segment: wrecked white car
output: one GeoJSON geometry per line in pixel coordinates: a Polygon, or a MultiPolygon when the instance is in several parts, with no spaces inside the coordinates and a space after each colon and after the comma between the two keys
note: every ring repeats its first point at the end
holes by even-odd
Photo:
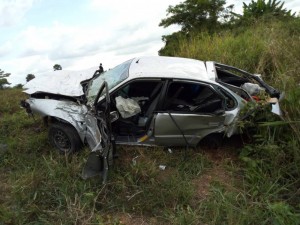
{"type": "Polygon", "coordinates": [[[59,151],[68,153],[79,150],[83,144],[88,144],[93,154],[91,161],[97,162],[98,158],[100,163],[92,163],[95,170],[107,170],[109,162],[114,153],[114,144],[173,146],[197,146],[201,140],[209,135],[222,134],[228,137],[238,132],[237,125],[239,118],[239,113],[247,101],[253,101],[252,97],[262,91],[266,92],[270,97],[279,98],[280,92],[267,84],[258,76],[233,67],[213,62],[207,62],[191,59],[171,57],[144,57],[131,59],[101,74],[94,74],[92,70],[78,72],[56,71],[49,76],[34,79],[24,86],[25,92],[31,96],[22,103],[29,113],[36,113],[42,116],[49,125],[49,140],[59,151]]]}

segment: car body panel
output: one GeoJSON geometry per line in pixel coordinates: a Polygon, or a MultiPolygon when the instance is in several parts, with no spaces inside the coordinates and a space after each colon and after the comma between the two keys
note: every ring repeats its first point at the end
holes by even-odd
{"type": "Polygon", "coordinates": [[[26,90],[23,91],[28,94],[32,94],[40,92],[63,95],[66,96],[80,96],[84,95],[83,89],[81,85],[81,82],[92,78],[95,71],[98,67],[93,67],[85,70],[77,71],[59,70],[46,73],[41,75],[41,76],[31,80],[31,81],[27,83],[22,87],[26,90]]]}
{"type": "Polygon", "coordinates": [[[129,71],[129,79],[133,79],[142,77],[155,78],[162,78],[160,77],[169,78],[191,79],[196,80],[208,80],[206,81],[213,80],[212,75],[208,73],[204,62],[199,60],[185,58],[173,57],[164,57],[147,57],[135,58],[132,62],[129,71]]]}
{"type": "Polygon", "coordinates": [[[215,81],[216,81],[217,77],[217,74],[215,66],[215,62],[211,61],[207,61],[206,63],[205,61],[206,67],[207,72],[209,75],[210,80],[215,81]]]}
{"type": "Polygon", "coordinates": [[[169,146],[176,145],[174,146],[183,145],[187,145],[186,140],[190,146],[196,146],[202,138],[211,133],[218,133],[224,131],[224,126],[225,114],[221,115],[197,114],[193,114],[175,113],[169,112],[171,113],[158,113],[155,120],[155,127],[154,131],[155,141],[157,145],[169,146]]]}
{"type": "Polygon", "coordinates": [[[86,128],[85,117],[88,111],[86,105],[80,105],[71,101],[65,101],[50,99],[41,99],[29,98],[27,101],[30,105],[31,110],[35,113],[40,115],[43,117],[48,116],[53,117],[68,123],[72,125],[77,130],[80,137],[83,142],[86,134],[86,128]]]}

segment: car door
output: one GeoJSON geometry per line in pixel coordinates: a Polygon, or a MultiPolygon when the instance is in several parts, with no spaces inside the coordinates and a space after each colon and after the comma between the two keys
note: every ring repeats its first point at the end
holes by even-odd
{"type": "Polygon", "coordinates": [[[225,109],[225,99],[219,92],[214,89],[214,86],[208,83],[200,82],[175,80],[169,83],[164,99],[163,109],[156,114],[154,129],[155,142],[157,145],[172,146],[188,145],[195,146],[202,138],[211,133],[220,132],[224,131],[225,109]]]}

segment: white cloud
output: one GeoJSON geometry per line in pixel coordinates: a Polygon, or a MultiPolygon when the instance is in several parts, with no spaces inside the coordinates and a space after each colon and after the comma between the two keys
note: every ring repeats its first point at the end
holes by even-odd
{"type": "Polygon", "coordinates": [[[35,0],[0,0],[0,27],[3,26],[9,26],[13,25],[21,20],[32,6],[32,5],[35,0]]]}
{"type": "Polygon", "coordinates": [[[103,11],[112,16],[105,17],[105,21],[99,21],[99,26],[66,25],[61,22],[54,22],[51,26],[39,27],[32,25],[26,28],[10,41],[6,48],[14,46],[20,49],[17,54],[19,58],[13,59],[9,61],[2,61],[2,65],[13,74],[9,82],[18,83],[23,82],[25,76],[29,73],[37,75],[43,71],[52,70],[52,66],[56,63],[62,65],[63,69],[82,69],[98,65],[100,60],[106,68],[110,68],[130,58],[143,55],[157,55],[158,50],[162,47],[161,36],[177,28],[164,29],[157,26],[159,21],[165,17],[165,13],[168,3],[165,7],[156,5],[160,2],[156,0],[146,7],[139,1],[119,2],[115,0],[109,1],[97,1],[93,0],[90,9],[102,16],[103,11]],[[129,8],[133,6],[140,8],[133,10],[129,8]],[[119,7],[114,7],[116,3],[119,7]],[[14,65],[18,65],[17,69],[14,65]],[[159,9],[162,13],[159,14],[159,9]]]}
{"type": "Polygon", "coordinates": [[[1,45],[0,46],[0,58],[3,56],[7,55],[7,53],[8,55],[11,50],[12,52],[13,46],[13,45],[11,41],[8,41],[6,42],[1,45]]]}

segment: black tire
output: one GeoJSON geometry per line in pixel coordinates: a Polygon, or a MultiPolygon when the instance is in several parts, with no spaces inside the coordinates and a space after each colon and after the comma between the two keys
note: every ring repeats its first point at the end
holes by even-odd
{"type": "Polygon", "coordinates": [[[59,153],[64,154],[68,154],[73,153],[80,150],[82,147],[82,143],[78,134],[75,128],[70,125],[62,123],[54,123],[50,125],[50,126],[48,134],[49,140],[52,146],[58,149],[59,153]]]}

